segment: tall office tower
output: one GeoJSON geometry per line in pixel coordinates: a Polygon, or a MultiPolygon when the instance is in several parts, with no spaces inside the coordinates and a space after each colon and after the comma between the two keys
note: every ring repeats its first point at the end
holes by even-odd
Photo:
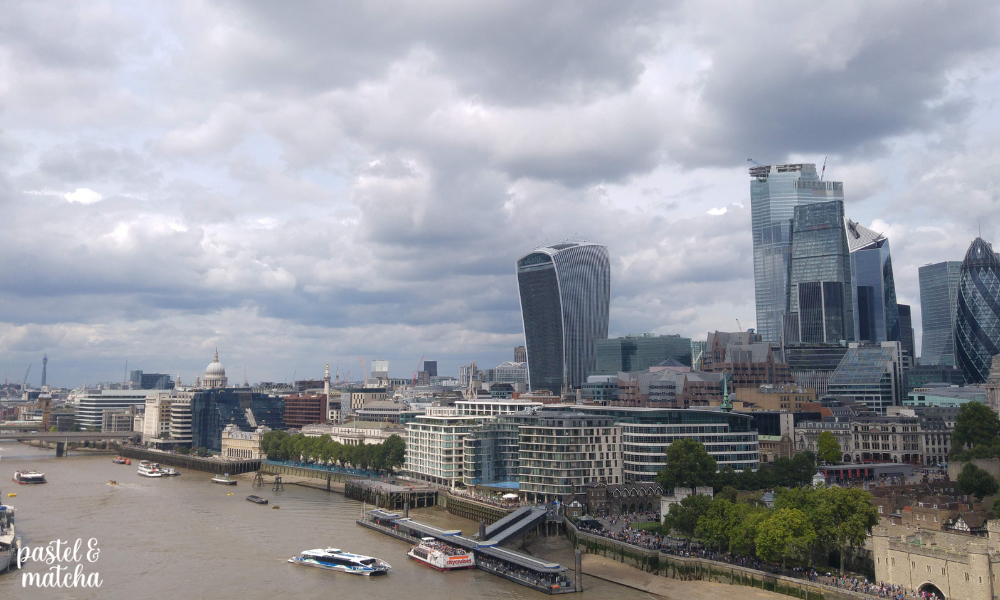
{"type": "Polygon", "coordinates": [[[854,340],[854,313],[851,286],[852,279],[851,260],[845,225],[843,200],[795,206],[791,237],[791,258],[789,273],[789,308],[786,320],[785,341],[793,343],[837,343],[854,340]]]}
{"type": "Polygon", "coordinates": [[[423,363],[423,371],[426,372],[428,377],[434,377],[438,376],[437,364],[437,360],[431,361],[426,359],[423,363]]]}
{"type": "Polygon", "coordinates": [[[47,364],[48,360],[47,358],[47,354],[45,354],[42,361],[43,365],[42,369],[40,387],[43,387],[47,385],[47,364]]]}
{"type": "Polygon", "coordinates": [[[949,261],[921,266],[918,271],[921,309],[922,339],[921,365],[943,365],[956,366],[954,339],[958,302],[958,292],[961,275],[962,261],[949,261]]]}
{"type": "Polygon", "coordinates": [[[609,322],[610,286],[610,262],[607,247],[590,243],[561,243],[533,251],[520,258],[516,264],[529,376],[529,385],[532,390],[546,389],[555,392],[579,388],[595,366],[595,340],[607,338],[609,322]]]}
{"type": "Polygon", "coordinates": [[[993,356],[1000,354],[1000,261],[988,243],[978,237],[971,244],[962,264],[958,296],[958,305],[955,329],[956,359],[963,372],[967,383],[981,383],[987,381],[993,356]]]}
{"type": "Polygon", "coordinates": [[[846,218],[845,225],[850,252],[855,333],[857,341],[879,343],[885,341],[901,341],[901,335],[889,244],[887,237],[846,218]]]}
{"type": "Polygon", "coordinates": [[[898,304],[899,321],[900,331],[900,339],[904,356],[904,361],[909,363],[905,365],[908,368],[915,363],[916,359],[915,352],[915,338],[914,331],[912,327],[911,306],[903,304],[898,304]],[[907,354],[909,358],[907,362],[906,358],[907,354]]]}
{"type": "Polygon", "coordinates": [[[514,349],[514,358],[513,362],[518,363],[523,363],[527,362],[526,350],[524,346],[516,346],[514,349]]]}
{"type": "Polygon", "coordinates": [[[791,225],[795,207],[820,202],[843,198],[843,183],[821,181],[814,164],[762,165],[751,169],[751,202],[757,330],[765,342],[780,342],[785,315],[789,305],[789,285],[788,276],[791,257],[791,225]]]}

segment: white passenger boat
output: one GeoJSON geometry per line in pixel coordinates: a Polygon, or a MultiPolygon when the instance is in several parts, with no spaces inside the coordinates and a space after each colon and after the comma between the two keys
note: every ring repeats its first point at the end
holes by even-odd
{"type": "Polygon", "coordinates": [[[17,562],[17,553],[21,546],[21,539],[17,537],[14,525],[14,509],[12,506],[0,504],[0,574],[15,567],[17,562]]]}
{"type": "Polygon", "coordinates": [[[467,550],[455,547],[439,541],[431,537],[424,537],[418,546],[413,547],[406,555],[411,558],[440,571],[475,568],[475,559],[467,550]]]}
{"type": "Polygon", "coordinates": [[[13,481],[19,484],[42,484],[46,483],[45,474],[32,470],[26,470],[24,471],[16,471],[13,478],[13,481]]]}
{"type": "Polygon", "coordinates": [[[211,480],[213,483],[225,485],[237,485],[237,481],[233,479],[226,472],[226,474],[214,476],[211,480]]]}
{"type": "Polygon", "coordinates": [[[163,473],[158,469],[158,465],[146,460],[140,462],[137,472],[140,475],[147,477],[162,477],[163,473]]]}
{"type": "Polygon", "coordinates": [[[307,550],[288,560],[288,562],[305,566],[309,566],[367,576],[387,574],[391,567],[387,562],[377,558],[349,553],[336,548],[307,550]]]}
{"type": "Polygon", "coordinates": [[[154,464],[157,468],[162,474],[164,476],[179,476],[180,472],[173,468],[169,467],[161,467],[157,464],[154,464]]]}

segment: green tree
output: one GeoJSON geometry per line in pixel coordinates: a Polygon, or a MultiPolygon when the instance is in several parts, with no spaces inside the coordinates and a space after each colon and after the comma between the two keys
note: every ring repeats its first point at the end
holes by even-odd
{"type": "Polygon", "coordinates": [[[995,516],[1000,516],[1000,499],[998,499],[994,501],[992,509],[995,516]]]}
{"type": "Polygon", "coordinates": [[[1000,434],[1000,416],[991,408],[978,402],[968,402],[961,406],[958,413],[951,439],[953,451],[959,451],[966,447],[989,446],[995,445],[1000,434]]]}
{"type": "Polygon", "coordinates": [[[838,463],[842,460],[841,448],[836,438],[832,432],[824,431],[819,434],[817,441],[818,459],[827,463],[838,463]]]}
{"type": "Polygon", "coordinates": [[[1000,485],[995,478],[986,471],[969,462],[965,464],[957,479],[959,489],[964,493],[973,495],[982,500],[984,497],[996,494],[1000,489],[1000,485]]]}
{"type": "Polygon", "coordinates": [[[820,531],[825,547],[832,547],[838,549],[840,556],[840,572],[844,573],[844,556],[848,550],[863,547],[871,533],[873,527],[878,524],[880,518],[876,509],[871,503],[872,495],[864,489],[831,487],[814,490],[820,498],[820,505],[823,509],[822,513],[810,515],[814,524],[820,531]]]}
{"type": "Polygon", "coordinates": [[[689,541],[694,535],[700,519],[707,514],[713,502],[708,496],[701,494],[694,494],[684,498],[681,502],[671,505],[670,510],[664,521],[664,525],[680,534],[689,541]]]}
{"type": "Polygon", "coordinates": [[[725,551],[729,548],[729,539],[731,527],[730,519],[734,504],[725,498],[717,498],[710,503],[707,510],[699,519],[695,528],[694,534],[706,544],[713,548],[725,551]]]}
{"type": "Polygon", "coordinates": [[[761,525],[769,518],[772,511],[764,507],[740,503],[732,506],[728,521],[729,526],[728,537],[730,550],[743,555],[753,556],[757,554],[756,541],[761,525]]]}
{"type": "Polygon", "coordinates": [[[700,486],[713,485],[717,469],[717,463],[707,452],[704,445],[691,438],[684,438],[669,444],[666,453],[666,463],[664,468],[657,476],[656,480],[664,490],[671,490],[677,487],[687,487],[694,488],[700,486]]]}
{"type": "Polygon", "coordinates": [[[730,503],[735,504],[738,500],[738,492],[736,488],[730,485],[722,488],[716,495],[716,499],[724,499],[729,501],[730,503]]]}
{"type": "Polygon", "coordinates": [[[387,468],[391,470],[397,468],[402,467],[405,463],[405,441],[398,435],[392,435],[382,444],[385,449],[386,455],[385,461],[387,468]]]}
{"type": "Polygon", "coordinates": [[[789,557],[793,559],[809,557],[816,538],[816,533],[807,515],[799,509],[784,508],[776,511],[761,524],[755,541],[758,555],[766,560],[775,561],[780,560],[783,567],[789,557]]]}

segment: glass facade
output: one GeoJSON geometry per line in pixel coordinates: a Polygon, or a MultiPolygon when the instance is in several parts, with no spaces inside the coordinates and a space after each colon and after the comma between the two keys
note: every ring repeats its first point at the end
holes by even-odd
{"type": "Polygon", "coordinates": [[[854,326],[857,340],[878,343],[885,341],[902,341],[891,260],[889,242],[884,236],[846,218],[845,223],[851,262],[851,281],[854,309],[854,326]]]}
{"type": "Polygon", "coordinates": [[[517,274],[526,346],[529,385],[532,390],[546,389],[556,393],[580,387],[596,365],[595,340],[607,338],[610,300],[610,263],[607,247],[586,243],[561,243],[529,253],[517,261],[517,274]]]}
{"type": "Polygon", "coordinates": [[[955,343],[958,365],[962,368],[967,383],[984,383],[988,377],[993,356],[1000,353],[1000,261],[990,245],[980,238],[976,238],[971,245],[962,264],[958,295],[958,303],[955,330],[955,343]]]}
{"type": "Polygon", "coordinates": [[[789,306],[785,332],[786,343],[834,343],[854,340],[854,304],[851,289],[851,260],[844,221],[843,201],[836,200],[795,207],[792,228],[791,257],[789,272],[789,306]]]}
{"type": "Polygon", "coordinates": [[[915,338],[912,326],[911,308],[909,305],[897,304],[899,317],[900,339],[904,353],[904,358],[909,357],[909,364],[913,364],[916,358],[915,343],[915,338]]]}
{"type": "Polygon", "coordinates": [[[961,261],[949,261],[922,266],[918,269],[921,307],[922,339],[921,364],[956,366],[954,342],[954,331],[958,302],[958,290],[961,277],[961,261]]]}
{"type": "Polygon", "coordinates": [[[669,359],[673,359],[685,366],[692,366],[692,343],[690,339],[675,335],[640,334],[610,339],[596,339],[596,367],[592,374],[612,375],[621,372],[630,372],[641,371],[657,365],[669,359]]]}
{"type": "Polygon", "coordinates": [[[280,397],[252,392],[249,388],[213,388],[194,393],[191,400],[191,420],[192,448],[204,447],[214,451],[221,451],[222,432],[226,425],[232,423],[245,432],[254,428],[246,416],[247,408],[251,412],[258,426],[267,426],[273,429],[284,429],[284,402],[280,397]]]}
{"type": "Polygon", "coordinates": [[[903,385],[903,374],[900,342],[884,342],[879,345],[852,343],[828,383],[828,395],[852,397],[856,402],[864,404],[872,411],[884,415],[888,406],[897,406],[902,403],[903,385]]]}
{"type": "Polygon", "coordinates": [[[757,330],[765,342],[780,342],[784,320],[789,304],[789,270],[792,249],[791,228],[795,207],[813,203],[843,198],[843,183],[820,181],[814,164],[790,164],[762,166],[751,168],[751,205],[757,330]]]}

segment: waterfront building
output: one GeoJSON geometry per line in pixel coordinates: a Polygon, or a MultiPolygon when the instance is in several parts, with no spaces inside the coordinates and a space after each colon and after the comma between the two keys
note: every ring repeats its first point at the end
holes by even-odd
{"type": "Polygon", "coordinates": [[[95,391],[86,392],[77,396],[77,414],[76,421],[82,427],[99,431],[103,423],[103,411],[126,408],[130,406],[145,405],[146,397],[151,392],[147,390],[117,390],[106,389],[95,391]]]}
{"type": "Polygon", "coordinates": [[[516,488],[520,487],[519,427],[536,421],[534,411],[523,411],[517,413],[505,414],[486,420],[471,430],[469,434],[463,438],[463,481],[466,486],[479,485],[495,485],[516,488]]]}
{"type": "Polygon", "coordinates": [[[958,407],[965,403],[972,402],[986,403],[987,393],[986,388],[975,386],[960,386],[943,383],[935,383],[916,388],[909,393],[904,401],[904,406],[917,407],[937,406],[942,407],[958,407]]]}
{"type": "Polygon", "coordinates": [[[483,421],[482,417],[450,415],[420,415],[406,425],[406,454],[405,471],[410,477],[452,487],[463,480],[464,446],[463,440],[473,429],[483,421]]]}
{"type": "Polygon", "coordinates": [[[958,291],[961,278],[962,261],[949,261],[922,266],[918,270],[922,332],[921,365],[956,365],[954,338],[958,304],[958,291]]]}
{"type": "Polygon", "coordinates": [[[890,252],[889,240],[883,235],[846,218],[844,219],[851,262],[851,283],[854,312],[854,329],[857,341],[877,343],[885,341],[902,341],[899,312],[896,297],[890,252]]]}
{"type": "Polygon", "coordinates": [[[1000,354],[1000,260],[987,242],[978,237],[970,245],[962,264],[958,295],[958,305],[955,330],[955,342],[957,363],[962,369],[967,383],[981,383],[987,380],[993,356],[1000,354]]]}
{"type": "Polygon", "coordinates": [[[751,167],[751,207],[756,315],[757,326],[764,342],[780,343],[785,315],[789,305],[789,282],[788,278],[792,249],[792,222],[795,207],[814,203],[843,198],[843,184],[839,182],[821,181],[814,164],[781,164],[751,167]]]}
{"type": "Polygon", "coordinates": [[[103,411],[101,432],[109,432],[116,433],[133,431],[135,417],[138,409],[134,405],[121,409],[108,409],[103,411]]]}
{"type": "Polygon", "coordinates": [[[218,349],[216,348],[212,362],[206,368],[205,374],[201,381],[201,386],[205,388],[224,388],[228,386],[228,380],[224,366],[219,362],[218,349]]]}
{"type": "Polygon", "coordinates": [[[300,428],[305,425],[321,423],[325,423],[328,415],[327,396],[322,394],[295,394],[284,397],[284,415],[283,419],[286,427],[300,428]]]}
{"type": "Polygon", "coordinates": [[[682,365],[690,367],[692,363],[691,348],[691,340],[676,334],[672,335],[657,335],[650,333],[632,334],[612,339],[598,339],[595,346],[596,366],[591,374],[600,375],[610,375],[622,372],[632,372],[645,370],[669,360],[673,360],[682,365]]]}
{"type": "Polygon", "coordinates": [[[590,243],[560,243],[552,246],[536,249],[517,260],[516,267],[528,366],[529,388],[535,390],[546,389],[557,393],[579,388],[596,366],[595,340],[607,338],[610,300],[610,263],[607,247],[590,243]]]}
{"type": "Polygon", "coordinates": [[[846,233],[843,200],[795,206],[792,227],[791,255],[789,271],[789,305],[784,335],[786,343],[836,343],[855,340],[853,297],[851,289],[852,276],[850,252],[846,233]]]}
{"type": "Polygon", "coordinates": [[[171,420],[171,406],[177,396],[172,392],[166,391],[149,392],[145,400],[145,416],[143,434],[143,444],[154,444],[169,437],[171,420]]]}
{"type": "Polygon", "coordinates": [[[717,462],[719,467],[729,466],[737,471],[759,468],[758,432],[751,428],[751,416],[714,410],[583,406],[564,406],[543,407],[541,413],[551,410],[572,410],[589,415],[606,416],[622,429],[621,447],[624,480],[638,482],[652,482],[665,465],[665,452],[670,443],[685,438],[691,438],[705,445],[707,451],[717,462]]]}
{"type": "Polygon", "coordinates": [[[250,388],[213,388],[196,391],[191,398],[192,446],[196,448],[203,447],[216,452],[221,451],[221,436],[225,426],[232,423],[242,430],[249,431],[263,425],[276,429],[285,429],[283,420],[284,404],[283,400],[277,397],[253,392],[250,388]]]}
{"type": "Polygon", "coordinates": [[[577,412],[564,409],[557,411],[540,411],[533,423],[519,426],[520,492],[530,502],[548,502],[570,496],[578,489],[593,481],[602,481],[614,484],[623,483],[622,455],[618,449],[622,428],[615,425],[611,417],[577,412]]]}
{"type": "Polygon", "coordinates": [[[544,403],[519,398],[515,399],[493,398],[482,398],[473,400],[460,400],[455,402],[453,407],[456,414],[461,416],[496,417],[500,415],[524,412],[534,412],[542,407],[544,403]]]}
{"type": "Polygon", "coordinates": [[[171,405],[170,424],[170,430],[169,435],[172,442],[179,445],[190,445],[192,440],[192,419],[191,404],[194,392],[179,392],[171,405]]]}
{"type": "Polygon", "coordinates": [[[496,367],[483,370],[482,382],[487,383],[527,384],[527,362],[517,363],[509,361],[505,361],[496,367]]]}
{"type": "Polygon", "coordinates": [[[317,424],[304,426],[301,430],[302,434],[308,437],[320,437],[324,435],[329,436],[331,440],[344,445],[356,446],[366,444],[379,444],[384,442],[393,435],[397,435],[405,439],[406,432],[405,428],[397,424],[386,421],[353,421],[342,424],[317,424]]]}
{"type": "Polygon", "coordinates": [[[263,425],[251,431],[242,431],[234,424],[229,424],[223,429],[221,440],[221,457],[225,460],[259,460],[265,457],[261,449],[261,437],[271,429],[263,425]]]}
{"type": "Polygon", "coordinates": [[[846,397],[866,406],[873,412],[884,415],[888,406],[901,406],[903,395],[903,381],[901,349],[898,340],[878,344],[850,343],[846,353],[828,382],[828,391],[829,395],[846,397]]]}

